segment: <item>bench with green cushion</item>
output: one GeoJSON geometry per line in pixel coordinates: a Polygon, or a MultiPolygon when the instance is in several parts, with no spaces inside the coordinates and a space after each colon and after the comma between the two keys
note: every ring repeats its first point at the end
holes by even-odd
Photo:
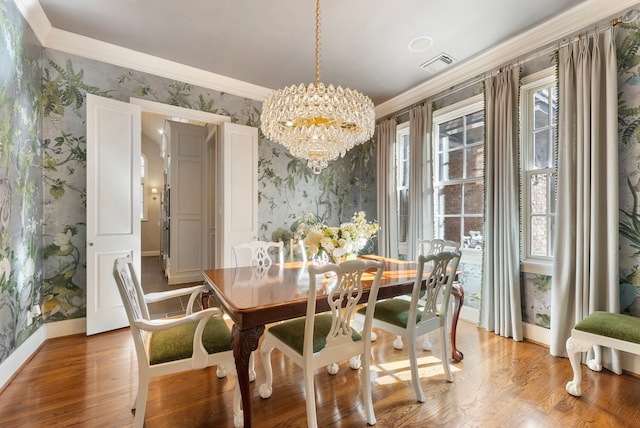
{"type": "Polygon", "coordinates": [[[597,311],[589,315],[575,325],[571,332],[571,336],[566,342],[566,349],[573,371],[574,379],[566,384],[566,390],[572,395],[581,396],[581,375],[580,354],[594,348],[594,358],[587,361],[587,366],[593,371],[602,371],[600,347],[603,346],[633,354],[640,355],[640,318],[622,314],[601,311],[597,311]]]}

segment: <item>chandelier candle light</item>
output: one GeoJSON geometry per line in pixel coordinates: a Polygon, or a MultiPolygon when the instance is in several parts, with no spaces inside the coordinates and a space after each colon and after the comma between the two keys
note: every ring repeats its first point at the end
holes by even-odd
{"type": "Polygon", "coordinates": [[[266,137],[285,146],[294,157],[307,159],[308,165],[316,174],[328,166],[328,162],[338,158],[356,145],[366,142],[373,136],[375,121],[374,105],[370,99],[360,92],[339,86],[336,89],[333,85],[325,86],[320,80],[320,0],[316,0],[316,48],[315,52],[316,70],[316,83],[294,85],[273,91],[265,98],[261,115],[261,130],[266,137]]]}

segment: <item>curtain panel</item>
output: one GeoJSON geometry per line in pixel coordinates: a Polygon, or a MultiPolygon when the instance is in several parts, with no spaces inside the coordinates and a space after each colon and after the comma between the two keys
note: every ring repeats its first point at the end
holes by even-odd
{"type": "Polygon", "coordinates": [[[407,260],[417,260],[417,239],[433,239],[433,195],[432,186],[428,186],[424,180],[431,176],[432,170],[430,161],[431,157],[430,132],[432,125],[432,108],[430,104],[413,107],[409,112],[410,144],[409,211],[407,241],[407,260]]]}
{"type": "Polygon", "coordinates": [[[378,233],[378,255],[385,257],[398,258],[397,239],[397,205],[396,200],[395,159],[394,152],[396,136],[396,122],[394,117],[380,122],[376,125],[377,149],[377,213],[380,229],[378,233]]]}
{"type": "Polygon", "coordinates": [[[511,337],[518,342],[524,339],[521,318],[519,221],[519,141],[518,136],[519,104],[519,68],[512,68],[485,79],[485,210],[483,276],[480,317],[480,326],[504,337],[511,337]]]}
{"type": "MultiPolygon", "coordinates": [[[[614,28],[610,28],[604,32],[586,36],[558,50],[559,115],[558,120],[558,197],[551,299],[551,336],[550,351],[552,355],[565,356],[565,343],[573,326],[593,311],[602,310],[619,313],[619,289],[618,242],[619,238],[618,197],[618,111],[616,54],[614,28]]],[[[613,371],[620,373],[617,351],[610,355],[613,371]]]]}

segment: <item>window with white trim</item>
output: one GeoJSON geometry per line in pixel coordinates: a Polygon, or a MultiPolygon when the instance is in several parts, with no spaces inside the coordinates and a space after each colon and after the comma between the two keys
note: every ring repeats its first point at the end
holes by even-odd
{"type": "Polygon", "coordinates": [[[452,106],[434,112],[433,124],[434,128],[434,207],[435,237],[460,242],[461,248],[479,252],[483,245],[484,142],[484,106],[482,94],[452,106]]]}
{"type": "Polygon", "coordinates": [[[398,253],[401,259],[406,258],[407,252],[407,241],[409,209],[409,175],[410,161],[409,122],[405,122],[396,128],[396,163],[395,167],[396,175],[397,214],[398,234],[398,253]]]}
{"type": "Polygon", "coordinates": [[[541,262],[550,261],[553,255],[553,241],[555,225],[556,201],[556,158],[555,153],[557,106],[557,88],[554,69],[549,69],[523,79],[521,90],[521,116],[522,200],[523,259],[541,262]]]}

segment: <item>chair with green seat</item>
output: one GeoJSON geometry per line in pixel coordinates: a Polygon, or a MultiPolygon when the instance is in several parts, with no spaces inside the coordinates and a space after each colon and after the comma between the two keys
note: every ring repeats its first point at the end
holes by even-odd
{"type": "MultiPolygon", "coordinates": [[[[212,366],[218,366],[217,377],[224,378],[228,371],[235,375],[235,363],[231,346],[231,333],[218,308],[212,308],[192,313],[191,308],[195,299],[203,291],[203,286],[190,287],[182,290],[154,293],[146,299],[132,265],[131,256],[117,258],[114,263],[113,274],[128,317],[138,360],[138,390],[132,408],[135,412],[134,427],[143,427],[150,378],[186,371],[202,369],[212,366]],[[190,293],[189,307],[184,317],[150,320],[147,301],[161,301],[163,293],[167,299],[190,293]]],[[[240,401],[240,392],[236,382],[233,403],[233,412],[234,426],[238,427],[243,425],[243,418],[240,401]]]]}
{"type": "MultiPolygon", "coordinates": [[[[417,240],[418,255],[424,255],[424,256],[437,254],[444,251],[458,251],[460,247],[460,243],[455,241],[439,239],[434,239],[430,240],[417,240]]],[[[431,350],[433,346],[428,333],[424,335],[422,343],[422,349],[427,351],[431,350]]],[[[393,343],[394,348],[400,350],[404,347],[402,336],[398,335],[393,343]]],[[[448,313],[447,323],[451,323],[451,310],[448,313]]],[[[397,298],[408,298],[410,301],[410,296],[401,296],[397,298]]]]}
{"type": "Polygon", "coordinates": [[[303,369],[306,393],[307,427],[317,427],[314,378],[315,369],[328,366],[330,375],[337,373],[336,362],[349,360],[352,368],[363,367],[364,398],[367,423],[371,425],[376,424],[372,401],[370,371],[370,339],[372,311],[366,313],[363,334],[359,334],[351,325],[356,306],[365,301],[372,302],[376,300],[380,281],[385,265],[385,261],[374,261],[350,260],[339,264],[328,264],[321,267],[309,266],[309,287],[306,317],[285,321],[268,328],[260,349],[266,377],[266,382],[260,386],[259,391],[262,398],[269,398],[272,393],[273,376],[270,358],[273,349],[277,348],[299,366],[303,369]],[[316,303],[326,298],[330,309],[328,313],[316,314],[316,303]],[[364,299],[363,278],[364,274],[372,280],[368,298],[364,299]]]}
{"type": "MultiPolygon", "coordinates": [[[[400,299],[389,299],[375,303],[375,309],[371,326],[404,338],[408,344],[412,380],[418,401],[424,402],[424,395],[419,377],[416,342],[418,337],[435,330],[440,330],[440,338],[441,358],[446,377],[449,382],[454,382],[449,360],[449,335],[447,329],[447,317],[450,306],[451,289],[461,255],[460,251],[450,252],[445,251],[434,255],[419,256],[417,264],[416,277],[414,283],[410,300],[400,299]],[[442,302],[439,312],[437,307],[438,299],[442,293],[442,302]],[[424,307],[419,304],[420,300],[424,301],[424,307]]],[[[358,316],[363,317],[371,310],[368,305],[358,311],[358,316]]]]}

